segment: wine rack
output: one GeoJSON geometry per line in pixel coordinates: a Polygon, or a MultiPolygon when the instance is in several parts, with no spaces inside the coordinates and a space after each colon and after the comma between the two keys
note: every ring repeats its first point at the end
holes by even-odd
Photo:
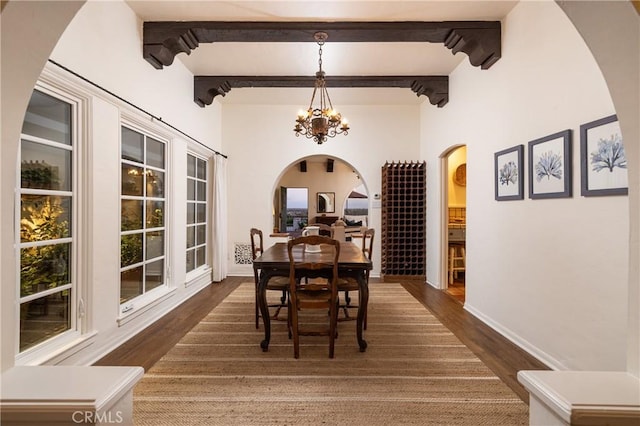
{"type": "Polygon", "coordinates": [[[392,281],[396,279],[426,279],[426,162],[404,163],[387,162],[382,168],[382,208],[381,239],[382,247],[381,272],[385,281],[392,281]]]}

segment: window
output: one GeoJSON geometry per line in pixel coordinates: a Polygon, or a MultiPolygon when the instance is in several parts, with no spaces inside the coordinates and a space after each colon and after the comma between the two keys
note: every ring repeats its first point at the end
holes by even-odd
{"type": "Polygon", "coordinates": [[[281,232],[289,232],[299,230],[308,225],[308,188],[300,188],[280,187],[280,194],[281,204],[280,211],[285,213],[282,217],[284,221],[280,226],[281,232]]]}
{"type": "Polygon", "coordinates": [[[187,220],[186,273],[206,265],[207,253],[206,248],[207,244],[207,161],[192,154],[187,154],[187,220]]]}
{"type": "Polygon", "coordinates": [[[77,278],[74,268],[76,264],[75,248],[76,238],[74,234],[76,211],[74,166],[76,159],[74,124],[77,113],[76,104],[69,103],[38,90],[34,90],[28,106],[22,130],[20,148],[20,200],[18,257],[20,274],[19,285],[19,352],[23,352],[39,344],[66,333],[76,327],[74,304],[77,278]]]}
{"type": "Polygon", "coordinates": [[[141,132],[123,126],[121,130],[121,265],[120,300],[122,313],[132,309],[132,305],[127,302],[162,286],[166,286],[165,265],[166,242],[165,223],[166,200],[165,185],[165,143],[141,132]]]}

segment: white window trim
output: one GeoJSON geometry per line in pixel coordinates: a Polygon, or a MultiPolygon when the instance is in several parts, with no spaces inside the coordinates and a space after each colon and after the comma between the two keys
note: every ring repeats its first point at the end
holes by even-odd
{"type": "MultiPolygon", "coordinates": [[[[189,143],[187,149],[187,155],[191,155],[206,161],[207,165],[207,175],[206,179],[207,183],[206,219],[207,223],[206,250],[206,264],[186,273],[184,286],[188,287],[196,285],[205,285],[212,282],[212,274],[213,270],[212,265],[212,257],[213,245],[211,240],[212,218],[211,212],[212,208],[211,190],[213,183],[213,174],[214,156],[215,154],[199,145],[189,143]]],[[[186,248],[184,252],[186,255],[186,248]]]]}
{"type": "MultiPolygon", "coordinates": [[[[206,198],[204,202],[197,200],[187,200],[187,206],[191,203],[196,207],[194,211],[197,217],[197,205],[205,205],[205,222],[194,222],[194,224],[189,224],[187,220],[185,231],[192,225],[203,224],[206,226],[205,239],[205,243],[199,245],[197,244],[193,247],[189,249],[185,248],[185,254],[187,250],[197,251],[197,248],[204,246],[205,250],[205,263],[195,268],[191,271],[187,272],[187,274],[205,269],[209,266],[209,257],[210,251],[209,236],[210,226],[211,226],[209,217],[210,197],[209,191],[211,183],[208,176],[205,177],[204,181],[206,185],[206,198]]],[[[210,170],[210,162],[205,158],[191,152],[187,152],[187,158],[190,156],[195,157],[196,161],[201,160],[205,162],[207,167],[207,175],[210,170]]],[[[197,191],[197,183],[203,181],[203,179],[187,175],[186,176],[186,181],[192,180],[196,182],[196,193],[197,191]]],[[[197,240],[197,231],[194,230],[196,238],[197,240]]]]}
{"type": "MultiPolygon", "coordinates": [[[[165,177],[164,218],[164,255],[153,260],[164,259],[164,284],[122,303],[118,302],[117,322],[119,326],[123,325],[164,301],[175,293],[175,284],[171,279],[171,257],[169,251],[171,244],[171,235],[173,231],[170,226],[171,214],[171,148],[171,135],[164,132],[154,122],[140,115],[125,112],[121,112],[119,128],[126,127],[164,143],[165,147],[165,168],[161,170],[145,164],[144,167],[156,170],[162,171],[165,177]]],[[[122,186],[122,179],[119,175],[118,183],[120,189],[122,186]]],[[[122,235],[120,216],[118,232],[122,235]]],[[[131,163],[120,158],[119,163],[131,163]]],[[[120,153],[123,141],[119,140],[120,153]]],[[[119,199],[127,199],[121,193],[119,199]]],[[[120,288],[120,272],[117,281],[120,288]]],[[[124,270],[120,266],[119,271],[124,270]]],[[[144,198],[152,200],[155,198],[144,198]]]]}
{"type": "Polygon", "coordinates": [[[122,312],[122,308],[120,309],[120,313],[117,319],[118,326],[122,326],[151,310],[176,294],[176,287],[163,286],[158,287],[135,298],[125,302],[125,304],[132,303],[133,307],[125,312],[122,312]]]}
{"type": "MultiPolygon", "coordinates": [[[[91,257],[82,248],[89,237],[92,224],[90,212],[84,182],[91,179],[92,164],[90,160],[91,141],[88,123],[91,123],[91,99],[83,90],[60,78],[57,74],[44,70],[34,89],[63,101],[72,105],[72,146],[65,145],[61,147],[72,151],[72,190],[60,192],[72,196],[72,242],[70,317],[71,324],[68,330],[20,352],[20,300],[24,298],[20,296],[20,219],[21,193],[31,192],[21,190],[20,176],[21,164],[19,155],[16,167],[15,237],[16,247],[16,306],[14,314],[17,330],[15,334],[14,349],[16,365],[38,365],[69,352],[74,353],[92,342],[96,333],[89,332],[91,325],[83,307],[88,303],[88,277],[91,271],[90,263],[81,260],[79,256],[91,257]]],[[[52,147],[59,144],[28,135],[21,134],[21,139],[36,142],[45,142],[52,147]]]]}

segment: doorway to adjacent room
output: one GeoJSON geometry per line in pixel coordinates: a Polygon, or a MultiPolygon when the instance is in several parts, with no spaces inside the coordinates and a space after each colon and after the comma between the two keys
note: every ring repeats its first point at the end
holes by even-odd
{"type": "Polygon", "coordinates": [[[446,240],[443,245],[444,251],[442,258],[444,262],[443,269],[446,273],[442,287],[446,292],[461,302],[465,302],[466,282],[466,227],[467,223],[466,200],[466,171],[467,165],[466,156],[466,145],[455,147],[446,153],[443,163],[445,170],[442,190],[444,197],[442,217],[446,224],[446,240]]]}

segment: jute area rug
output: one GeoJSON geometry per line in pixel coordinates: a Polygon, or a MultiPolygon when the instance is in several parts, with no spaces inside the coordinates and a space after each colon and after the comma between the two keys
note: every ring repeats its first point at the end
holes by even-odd
{"type": "Polygon", "coordinates": [[[259,345],[264,336],[263,327],[256,331],[254,323],[254,284],[245,283],[232,293],[147,372],[134,391],[134,416],[136,425],[165,426],[196,425],[386,425],[528,425],[528,407],[465,346],[426,309],[398,284],[376,283],[371,285],[368,325],[365,335],[368,345],[366,353],[359,352],[355,334],[355,321],[340,322],[334,360],[328,358],[328,337],[301,336],[301,358],[294,360],[292,342],[288,337],[285,321],[272,321],[272,334],[268,353],[262,351],[259,345]]]}

